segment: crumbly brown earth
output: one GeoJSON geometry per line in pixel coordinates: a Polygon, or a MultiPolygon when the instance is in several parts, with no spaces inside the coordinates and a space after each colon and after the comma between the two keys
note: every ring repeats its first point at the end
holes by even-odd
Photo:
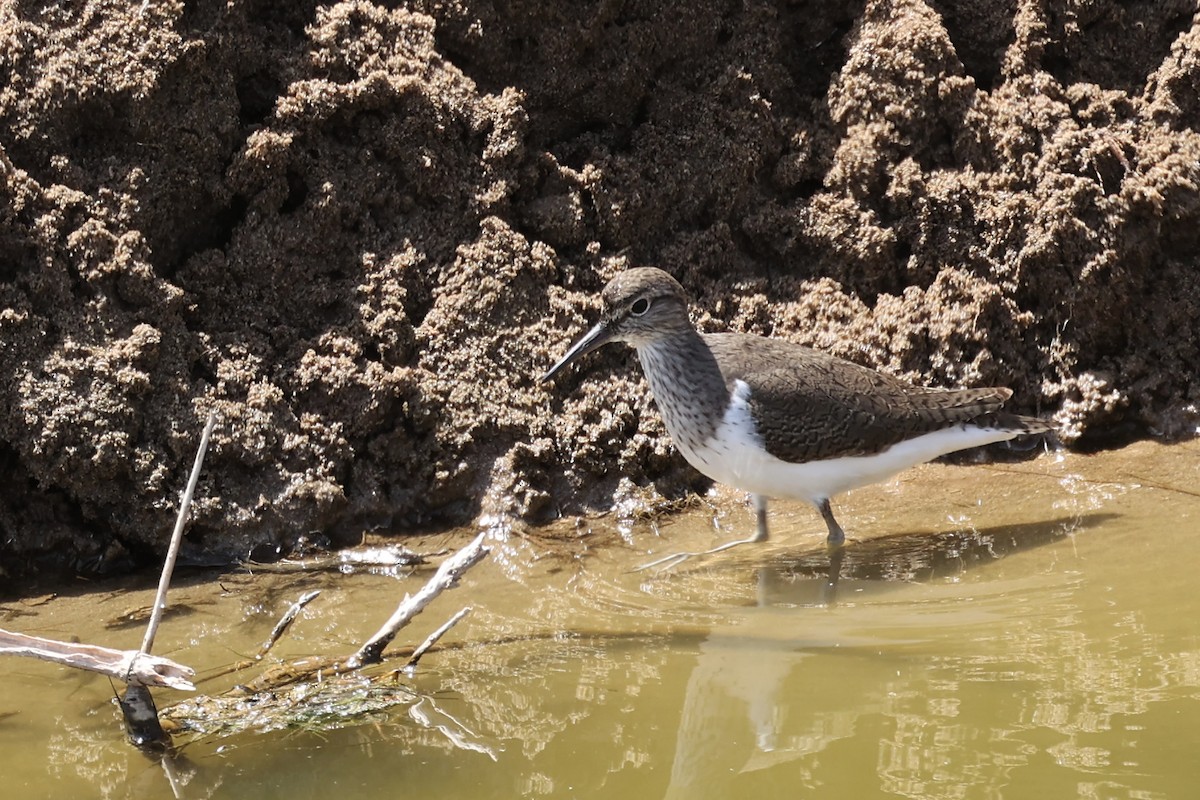
{"type": "Polygon", "coordinates": [[[596,291],[624,265],[661,265],[692,292],[699,325],[789,337],[924,383],[1013,386],[1012,409],[1057,415],[1068,443],[1097,444],[1132,435],[1183,436],[1196,432],[1200,398],[1200,23],[1192,0],[1147,3],[992,0],[813,3],[415,2],[408,4],[84,1],[0,6],[0,579],[52,567],[88,572],[123,568],[161,553],[207,412],[221,414],[188,540],[192,558],[226,558],[317,534],[339,543],[371,527],[433,527],[496,513],[536,521],[649,486],[670,496],[698,481],[672,450],[630,356],[613,347],[555,386],[538,384],[538,376],[594,316],[596,291]]]}

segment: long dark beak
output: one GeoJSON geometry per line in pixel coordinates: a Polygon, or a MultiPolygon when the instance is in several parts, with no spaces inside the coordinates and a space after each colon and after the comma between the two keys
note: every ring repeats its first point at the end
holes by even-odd
{"type": "Polygon", "coordinates": [[[541,382],[549,381],[560,371],[569,364],[612,340],[612,335],[607,322],[602,321],[595,326],[572,346],[562,358],[541,377],[541,382]]]}

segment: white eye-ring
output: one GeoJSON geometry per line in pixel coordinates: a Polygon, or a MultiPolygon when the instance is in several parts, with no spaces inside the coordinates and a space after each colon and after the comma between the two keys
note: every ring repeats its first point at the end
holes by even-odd
{"type": "Polygon", "coordinates": [[[648,311],[651,305],[651,301],[648,299],[643,297],[636,300],[630,307],[630,313],[634,316],[642,316],[648,311]]]}

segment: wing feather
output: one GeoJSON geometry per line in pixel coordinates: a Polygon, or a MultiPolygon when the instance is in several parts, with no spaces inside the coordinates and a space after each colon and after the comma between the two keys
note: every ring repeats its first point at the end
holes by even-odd
{"type": "Polygon", "coordinates": [[[959,424],[972,422],[1034,433],[1050,428],[1043,421],[998,412],[1011,393],[1008,388],[942,389],[919,387],[849,361],[789,342],[739,334],[712,334],[704,336],[720,365],[728,385],[740,379],[750,386],[750,409],[769,453],[785,461],[798,462],[877,453],[906,439],[959,424]]]}

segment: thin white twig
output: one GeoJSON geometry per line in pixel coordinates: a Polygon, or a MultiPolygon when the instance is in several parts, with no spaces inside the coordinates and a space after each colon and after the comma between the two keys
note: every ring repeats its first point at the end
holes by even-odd
{"type": "Polygon", "coordinates": [[[303,608],[310,602],[321,594],[321,590],[313,590],[304,594],[295,602],[288,609],[276,625],[267,639],[260,648],[255,658],[261,660],[288,629],[303,608]]]}
{"type": "Polygon", "coordinates": [[[427,637],[414,651],[405,668],[411,670],[416,666],[423,655],[452,628],[468,614],[472,611],[472,607],[468,606],[463,608],[427,637]]]}
{"type": "Polygon", "coordinates": [[[166,607],[166,597],[181,543],[184,528],[190,509],[195,488],[198,482],[204,459],[216,418],[215,413],[210,413],[205,427],[187,486],[181,498],[180,507],[172,537],[164,563],[155,599],[151,617],[140,650],[141,654],[150,654],[157,631],[166,607]]]}

